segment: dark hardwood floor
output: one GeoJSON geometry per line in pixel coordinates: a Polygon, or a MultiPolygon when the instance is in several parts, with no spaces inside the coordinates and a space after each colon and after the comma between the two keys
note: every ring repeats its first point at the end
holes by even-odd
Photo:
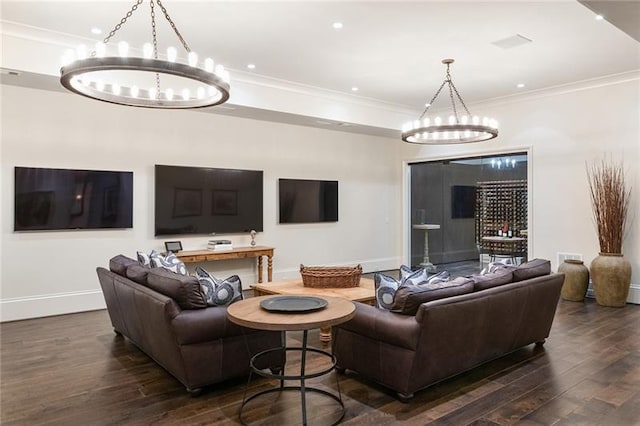
{"type": "MultiPolygon", "coordinates": [[[[423,424],[463,425],[524,424],[538,425],[563,424],[622,425],[640,424],[640,306],[632,305],[619,309],[599,307],[592,299],[584,303],[560,302],[551,335],[543,349],[528,346],[509,355],[422,391],[408,404],[399,403],[390,392],[351,373],[339,377],[346,409],[344,424],[358,425],[423,424]]],[[[180,384],[127,340],[113,334],[106,310],[1,324],[1,367],[0,422],[4,425],[62,424],[67,425],[102,424],[239,424],[238,412],[247,381],[240,379],[211,388],[198,398],[191,397],[180,384]]],[[[288,393],[249,403],[246,420],[256,424],[280,425],[299,424],[299,396],[288,393]]],[[[311,394],[309,406],[311,424],[328,424],[336,407],[311,394]]],[[[312,382],[319,387],[336,389],[335,372],[312,382]]],[[[265,379],[252,381],[251,392],[276,385],[265,379]]],[[[320,345],[318,334],[315,330],[309,338],[314,345],[320,345]]],[[[313,358],[309,365],[317,368],[325,360],[313,358]]],[[[291,333],[289,340],[300,340],[300,334],[291,333]]]]}

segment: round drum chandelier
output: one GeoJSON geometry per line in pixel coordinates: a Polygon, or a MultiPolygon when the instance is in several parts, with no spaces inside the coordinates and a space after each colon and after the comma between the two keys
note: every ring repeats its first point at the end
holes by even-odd
{"type": "Polygon", "coordinates": [[[153,108],[198,108],[222,104],[229,99],[230,76],[223,66],[215,63],[210,57],[199,62],[198,55],[191,50],[169,15],[161,0],[150,0],[151,29],[152,43],[143,44],[142,57],[129,55],[129,44],[122,40],[115,46],[107,44],[145,0],[138,0],[103,41],[96,43],[94,51],[89,52],[86,46],[82,45],[75,50],[70,49],[64,54],[60,82],[65,88],[77,94],[98,100],[122,105],[153,108]],[[165,60],[159,58],[156,31],[155,9],[156,3],[186,51],[187,63],[177,62],[178,56],[176,48],[168,47],[165,60]]]}
{"type": "Polygon", "coordinates": [[[453,144],[485,141],[497,137],[498,133],[498,124],[496,120],[486,117],[472,116],[452,81],[450,73],[450,65],[455,61],[452,59],[443,59],[442,63],[446,65],[446,78],[433,97],[427,104],[419,119],[405,124],[402,129],[402,140],[409,143],[422,144],[453,144]],[[444,118],[437,116],[433,118],[425,116],[446,84],[448,86],[451,103],[452,115],[444,118]],[[456,98],[466,114],[460,116],[456,102],[456,98]]]}

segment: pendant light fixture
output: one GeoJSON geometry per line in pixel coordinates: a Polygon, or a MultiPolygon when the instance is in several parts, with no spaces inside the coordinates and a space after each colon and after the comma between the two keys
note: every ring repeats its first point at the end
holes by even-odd
{"type": "Polygon", "coordinates": [[[229,100],[230,76],[223,66],[215,63],[210,57],[200,61],[198,55],[191,50],[169,15],[161,0],[149,0],[151,20],[151,43],[147,43],[142,47],[142,57],[132,55],[127,42],[121,41],[115,46],[107,44],[145,0],[138,0],[102,42],[96,43],[94,51],[89,52],[86,46],[80,46],[74,51],[69,49],[63,58],[60,81],[63,86],[74,93],[98,100],[122,105],[155,108],[198,108],[221,104],[229,100]],[[158,45],[156,33],[156,3],[186,52],[187,63],[178,62],[178,53],[175,47],[168,47],[165,60],[158,56],[158,45]]]}
{"type": "Polygon", "coordinates": [[[402,140],[409,143],[422,144],[453,144],[485,141],[497,137],[498,133],[498,124],[496,120],[485,117],[472,116],[452,81],[450,73],[450,66],[455,59],[443,59],[442,63],[446,65],[446,78],[431,100],[426,104],[426,108],[419,119],[405,124],[402,129],[402,140]],[[427,116],[428,111],[446,84],[448,86],[451,103],[452,114],[444,118],[437,116],[433,118],[427,116]],[[461,115],[456,104],[456,98],[465,112],[461,115]]]}

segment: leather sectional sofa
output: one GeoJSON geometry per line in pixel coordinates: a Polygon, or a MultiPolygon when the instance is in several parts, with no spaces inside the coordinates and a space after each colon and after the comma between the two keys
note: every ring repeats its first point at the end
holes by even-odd
{"type": "MultiPolygon", "coordinates": [[[[248,375],[250,357],[263,350],[283,346],[282,334],[278,332],[251,330],[231,323],[227,318],[226,307],[207,307],[201,294],[198,281],[194,278],[176,274],[162,268],[149,268],[141,266],[136,260],[120,255],[110,259],[109,270],[98,266],[97,273],[112,324],[115,332],[128,338],[140,349],[181,382],[190,393],[199,394],[203,387],[236,377],[248,375]]],[[[258,367],[279,370],[284,363],[282,352],[275,352],[273,356],[260,360],[265,364],[258,367]]]]}
{"type": "Polygon", "coordinates": [[[419,390],[533,343],[541,345],[549,335],[564,278],[564,274],[551,274],[549,261],[536,259],[518,268],[503,268],[494,274],[469,278],[468,293],[421,303],[409,303],[418,308],[413,316],[356,303],[356,317],[334,328],[333,352],[337,359],[337,368],[339,372],[349,369],[369,378],[395,391],[400,400],[406,402],[419,390]]]}

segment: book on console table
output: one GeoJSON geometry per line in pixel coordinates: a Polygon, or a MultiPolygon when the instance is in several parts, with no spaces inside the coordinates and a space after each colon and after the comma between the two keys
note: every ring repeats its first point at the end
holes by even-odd
{"type": "Polygon", "coordinates": [[[218,251],[231,250],[233,249],[233,245],[231,244],[215,244],[213,245],[209,244],[208,247],[209,250],[218,251]]]}

